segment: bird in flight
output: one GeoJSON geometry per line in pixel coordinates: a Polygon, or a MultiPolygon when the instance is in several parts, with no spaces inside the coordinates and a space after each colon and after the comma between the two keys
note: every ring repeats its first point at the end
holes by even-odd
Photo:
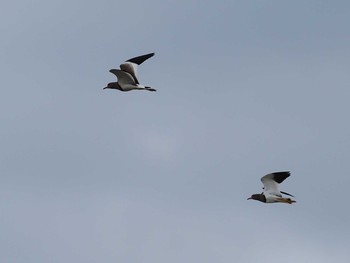
{"type": "Polygon", "coordinates": [[[262,177],[261,180],[264,186],[263,191],[263,193],[259,194],[254,194],[246,200],[251,200],[249,199],[260,201],[266,203],[276,203],[274,202],[286,203],[291,204],[296,202],[296,201],[289,198],[282,197],[282,193],[289,196],[294,197],[294,196],[285,192],[280,191],[279,188],[279,184],[283,182],[284,180],[290,176],[290,172],[288,171],[285,171],[281,172],[277,172],[268,174],[262,177]]]}
{"type": "Polygon", "coordinates": [[[146,60],[155,55],[154,53],[150,53],[144,55],[132,58],[126,61],[120,65],[120,69],[111,69],[109,72],[113,73],[117,78],[118,81],[109,83],[107,85],[104,89],[116,89],[121,91],[140,90],[156,91],[157,90],[147,86],[140,85],[136,75],[137,75],[137,66],[141,64],[146,60]]]}

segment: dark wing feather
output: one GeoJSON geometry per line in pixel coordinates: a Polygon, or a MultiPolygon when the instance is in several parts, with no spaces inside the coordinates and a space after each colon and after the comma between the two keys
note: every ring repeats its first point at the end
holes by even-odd
{"type": "Polygon", "coordinates": [[[294,196],[288,193],[281,191],[280,190],[281,193],[289,196],[294,197],[294,196]]]}
{"type": "Polygon", "coordinates": [[[151,53],[147,54],[140,56],[132,58],[126,61],[127,62],[135,63],[135,64],[139,65],[141,64],[146,60],[153,56],[154,56],[155,53],[151,53]]]}
{"type": "Polygon", "coordinates": [[[287,178],[290,176],[290,172],[289,171],[286,171],[282,172],[278,172],[272,173],[273,175],[273,180],[278,183],[280,184],[281,183],[287,178]]]}

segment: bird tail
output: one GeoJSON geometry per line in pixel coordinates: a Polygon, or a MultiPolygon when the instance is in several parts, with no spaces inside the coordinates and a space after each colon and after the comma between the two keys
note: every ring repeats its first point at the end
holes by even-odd
{"type": "Polygon", "coordinates": [[[149,91],[155,91],[157,90],[150,87],[146,86],[145,85],[145,89],[149,91]]]}

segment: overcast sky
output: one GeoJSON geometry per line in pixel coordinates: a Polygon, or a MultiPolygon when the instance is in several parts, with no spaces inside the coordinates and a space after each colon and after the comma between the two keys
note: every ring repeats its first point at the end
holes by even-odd
{"type": "Polygon", "coordinates": [[[229,262],[310,263],[349,262],[350,232],[349,186],[350,182],[350,90],[349,86],[350,50],[350,1],[285,1],[277,0],[233,1],[131,1],[67,1],[20,0],[3,2],[0,11],[0,57],[1,83],[0,108],[0,261],[8,263],[77,263],[126,262],[130,263],[229,262]],[[103,90],[104,85],[116,79],[108,71],[127,59],[151,52],[157,53],[138,68],[140,83],[156,88],[157,92],[103,90]],[[291,171],[292,175],[282,185],[281,189],[295,195],[296,204],[267,204],[246,200],[249,195],[262,192],[261,176],[274,171],[291,171]]]}

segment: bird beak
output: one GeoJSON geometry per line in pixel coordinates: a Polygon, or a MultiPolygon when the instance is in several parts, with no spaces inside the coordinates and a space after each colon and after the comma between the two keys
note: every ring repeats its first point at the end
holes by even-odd
{"type": "Polygon", "coordinates": [[[107,89],[109,87],[105,87],[102,89],[107,89]]]}
{"type": "Polygon", "coordinates": [[[248,200],[253,199],[250,197],[248,198],[246,199],[248,200]]]}

